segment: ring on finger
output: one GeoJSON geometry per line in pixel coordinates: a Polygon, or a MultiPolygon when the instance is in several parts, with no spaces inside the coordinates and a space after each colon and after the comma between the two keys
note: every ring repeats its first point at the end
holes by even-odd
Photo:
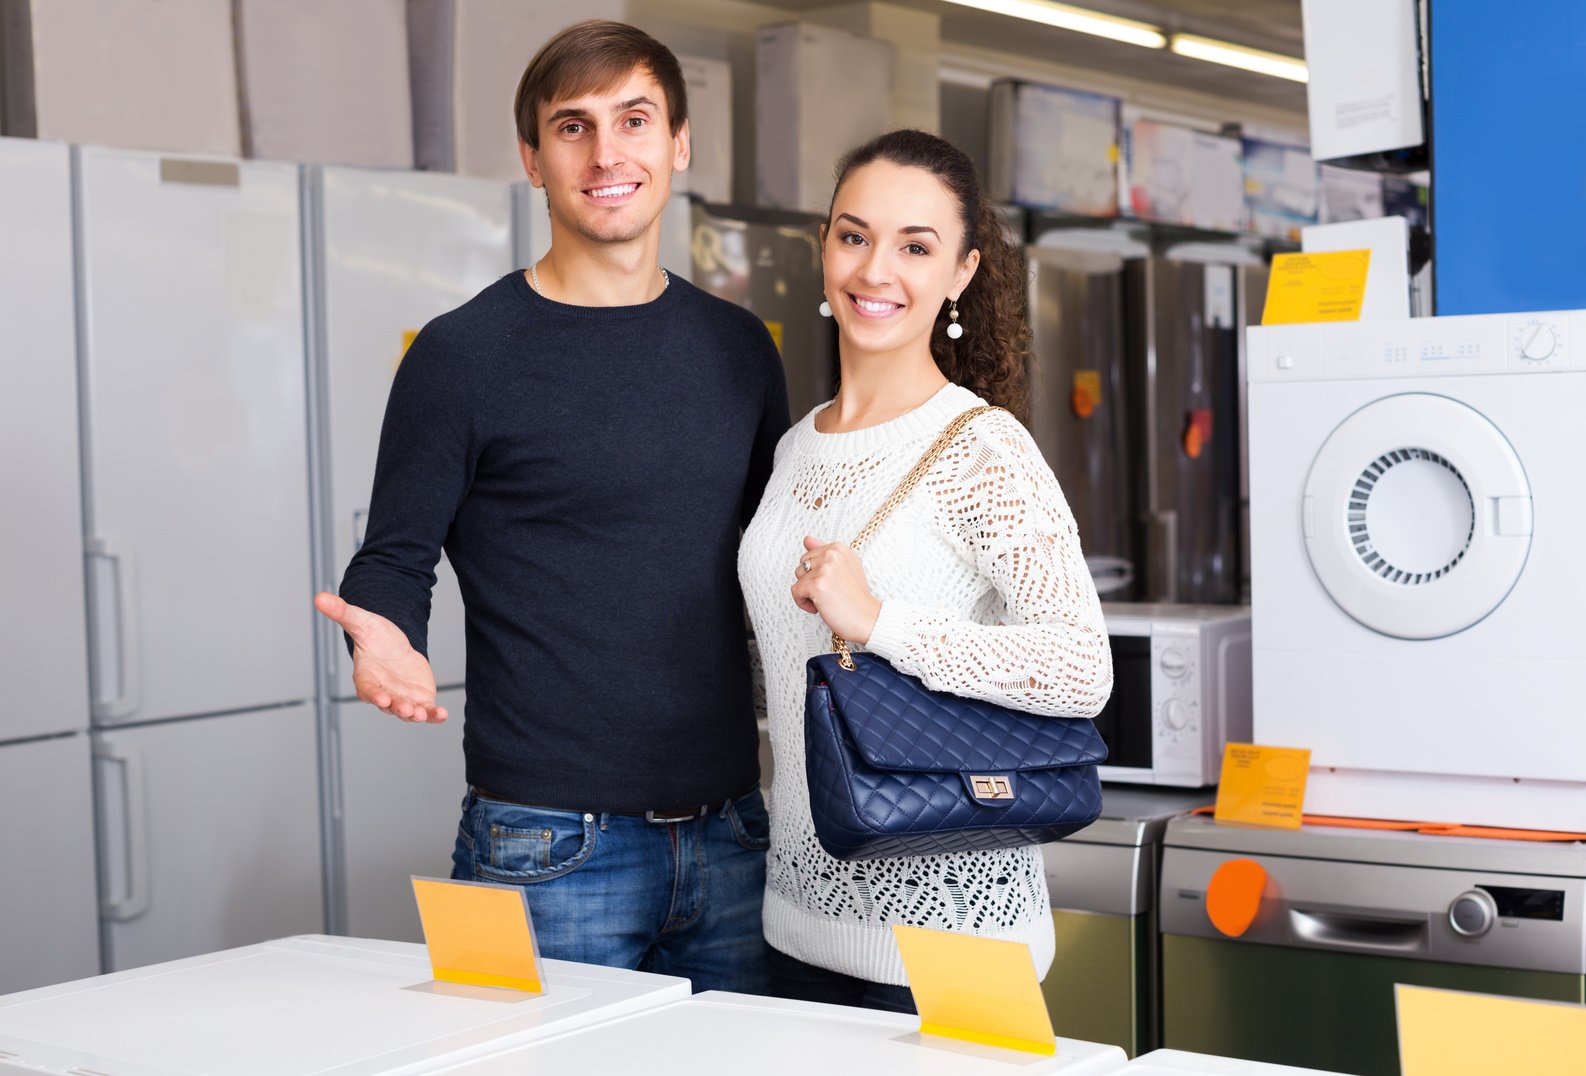
{"type": "Polygon", "coordinates": [[[807,558],[802,561],[800,566],[802,571],[806,574],[813,570],[811,563],[807,558]]]}

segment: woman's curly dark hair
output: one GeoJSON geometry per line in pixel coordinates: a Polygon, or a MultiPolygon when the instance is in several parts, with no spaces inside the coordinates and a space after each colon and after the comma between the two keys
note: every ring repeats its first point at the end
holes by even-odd
{"type": "Polygon", "coordinates": [[[939,178],[958,203],[965,236],[959,258],[978,248],[981,262],[973,279],[958,299],[959,321],[965,331],[957,341],[946,336],[949,306],[944,301],[931,336],[932,356],[944,376],[992,404],[1006,408],[1022,421],[1027,417],[1026,367],[1031,335],[1026,316],[1028,287],[1027,266],[1022,249],[1008,240],[1000,215],[987,200],[973,164],[962,150],[934,134],[904,128],[881,135],[844,156],[838,167],[833,199],[852,171],[878,160],[922,169],[939,178]]]}

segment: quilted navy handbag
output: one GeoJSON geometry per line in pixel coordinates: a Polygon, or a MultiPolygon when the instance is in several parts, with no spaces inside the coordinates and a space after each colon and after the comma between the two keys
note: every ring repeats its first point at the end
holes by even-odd
{"type": "MultiPolygon", "coordinates": [[[[1106,759],[1106,746],[1090,720],[1043,717],[930,689],[873,654],[852,654],[844,640],[833,635],[834,653],[815,656],[807,662],[806,767],[813,821],[820,844],[834,857],[848,860],[958,852],[1041,843],[1060,839],[1094,822],[1101,809],[1101,790],[1096,766],[1106,759]]],[[[967,410],[950,424],[852,544],[856,550],[914,487],[967,422],[990,407],[967,410]]]]}

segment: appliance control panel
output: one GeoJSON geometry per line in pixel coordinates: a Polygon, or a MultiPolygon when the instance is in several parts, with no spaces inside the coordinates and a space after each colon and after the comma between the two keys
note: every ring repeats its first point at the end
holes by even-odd
{"type": "Polygon", "coordinates": [[[1586,351],[1576,354],[1571,337],[1586,340],[1586,310],[1417,318],[1383,321],[1253,327],[1249,331],[1249,378],[1252,383],[1516,373],[1542,373],[1586,370],[1586,351]]]}
{"type": "MultiPolygon", "coordinates": [[[[1205,900],[1217,870],[1231,858],[1253,859],[1268,873],[1265,893],[1255,919],[1237,941],[1449,963],[1560,972],[1571,975],[1586,974],[1586,878],[1462,869],[1417,867],[1335,858],[1338,848],[1316,858],[1251,852],[1240,844],[1238,832],[1219,837],[1220,850],[1175,846],[1175,822],[1166,834],[1162,867],[1160,919],[1162,933],[1228,940],[1210,919],[1205,900]]],[[[1441,837],[1369,834],[1357,840],[1449,840],[1441,837]]],[[[1480,860],[1489,850],[1473,846],[1469,857],[1480,860]]],[[[1356,838],[1332,837],[1334,843],[1356,838]]]]}
{"type": "Polygon", "coordinates": [[[1193,630],[1180,632],[1159,629],[1153,632],[1151,642],[1151,674],[1153,769],[1159,774],[1201,778],[1203,771],[1203,684],[1205,672],[1201,667],[1202,652],[1200,635],[1193,630]]]}

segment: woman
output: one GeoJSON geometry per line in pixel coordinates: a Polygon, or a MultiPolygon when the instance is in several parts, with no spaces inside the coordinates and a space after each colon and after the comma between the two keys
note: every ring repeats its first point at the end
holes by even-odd
{"type": "Polygon", "coordinates": [[[807,415],[780,440],[772,478],[740,548],[739,571],[765,668],[775,769],[764,927],[774,952],[774,990],[785,996],[913,1011],[890,925],[900,923],[1027,942],[1043,977],[1054,956],[1054,941],[1040,852],[1035,848],[848,862],[827,856],[815,837],[805,776],[803,726],[806,660],[829,649],[833,631],[940,690],[1056,717],[1093,718],[1108,698],[1113,673],[1104,623],[1068,506],[1033,441],[1013,415],[996,410],[973,419],[927,476],[864,547],[863,562],[847,545],[948,423],[963,411],[987,402],[1022,411],[1028,329],[1022,318],[1026,280],[1021,253],[1008,242],[965,154],[940,138],[917,131],[896,131],[866,144],[844,159],[821,242],[827,314],[839,328],[841,380],[836,399],[807,415]]]}

